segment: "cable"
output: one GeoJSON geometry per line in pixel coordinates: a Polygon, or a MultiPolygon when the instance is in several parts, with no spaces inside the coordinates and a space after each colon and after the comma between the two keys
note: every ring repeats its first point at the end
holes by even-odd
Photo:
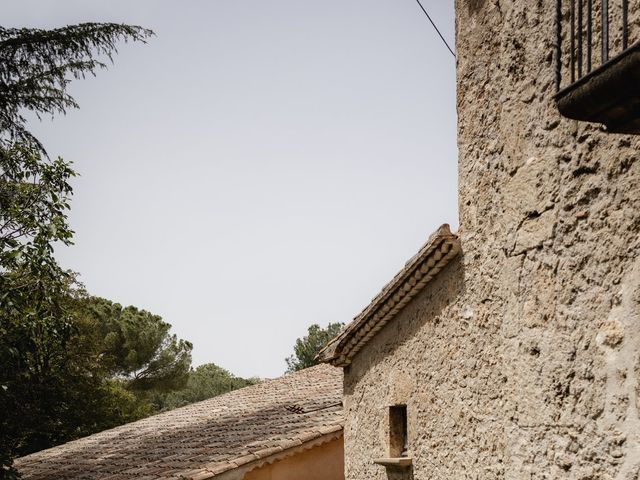
{"type": "Polygon", "coordinates": [[[421,0],[416,0],[416,1],[424,13],[427,17],[434,28],[447,48],[453,56],[455,58],[457,57],[456,56],[454,52],[445,39],[435,23],[430,16],[420,1],[421,0]]]}

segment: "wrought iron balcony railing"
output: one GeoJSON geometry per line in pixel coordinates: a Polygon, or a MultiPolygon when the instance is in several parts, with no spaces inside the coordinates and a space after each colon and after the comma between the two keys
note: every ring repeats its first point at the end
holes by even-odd
{"type": "Polygon", "coordinates": [[[604,124],[610,133],[631,133],[640,134],[640,6],[640,0],[556,0],[556,99],[559,110],[566,117],[578,120],[604,124]]]}

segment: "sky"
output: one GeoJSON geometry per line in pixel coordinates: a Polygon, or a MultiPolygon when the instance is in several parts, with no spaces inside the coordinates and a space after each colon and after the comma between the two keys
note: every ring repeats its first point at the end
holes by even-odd
{"type": "MultiPolygon", "coordinates": [[[[136,24],[153,29],[156,35],[145,44],[122,43],[110,69],[71,84],[70,92],[81,106],[68,114],[31,122],[30,127],[51,154],[72,161],[80,176],[75,179],[70,221],[75,233],[75,246],[56,250],[60,264],[79,273],[89,293],[151,311],[170,323],[177,336],[193,342],[193,365],[213,362],[240,376],[274,377],[283,374],[294,344],[312,323],[348,322],[362,310],[442,222],[457,228],[457,162],[454,60],[414,0],[6,0],[2,7],[2,26],[51,28],[88,21],[136,24]]],[[[451,46],[454,38],[453,1],[421,0],[451,46]]]]}

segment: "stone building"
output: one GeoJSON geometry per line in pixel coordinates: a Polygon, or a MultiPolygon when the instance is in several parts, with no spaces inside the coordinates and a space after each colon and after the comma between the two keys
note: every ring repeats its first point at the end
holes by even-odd
{"type": "Polygon", "coordinates": [[[343,480],[342,397],[342,371],[324,364],[300,372],[241,389],[197,403],[99,433],[18,459],[14,464],[24,480],[121,480],[126,479],[149,480],[189,479],[194,480],[343,480]]]}
{"type": "Polygon", "coordinates": [[[443,226],[359,316],[321,354],[321,359],[344,368],[345,472],[347,480],[403,479],[640,479],[640,137],[610,133],[587,119],[607,124],[610,131],[637,132],[640,119],[639,1],[570,1],[456,0],[458,146],[460,230],[454,236],[443,226]],[[623,19],[636,28],[620,29],[623,19]],[[624,49],[624,60],[612,57],[624,49]]]}

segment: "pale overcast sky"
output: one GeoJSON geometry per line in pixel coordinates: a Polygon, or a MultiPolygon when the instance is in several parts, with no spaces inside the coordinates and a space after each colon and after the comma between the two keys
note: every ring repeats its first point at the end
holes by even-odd
{"type": "MultiPolygon", "coordinates": [[[[74,82],[71,89],[82,109],[31,126],[50,152],[72,161],[82,176],[75,180],[71,216],[76,245],[58,252],[62,265],[79,272],[90,293],[155,312],[172,324],[174,333],[194,343],[194,365],[213,362],[241,376],[280,376],[297,337],[304,335],[309,324],[351,320],[411,257],[442,222],[457,228],[457,165],[454,61],[414,0],[4,0],[1,25],[51,28],[86,21],[122,22],[150,27],[158,34],[146,45],[122,44],[113,66],[94,77],[74,82]]],[[[421,0],[451,44],[454,37],[453,1],[421,0]]]]}

